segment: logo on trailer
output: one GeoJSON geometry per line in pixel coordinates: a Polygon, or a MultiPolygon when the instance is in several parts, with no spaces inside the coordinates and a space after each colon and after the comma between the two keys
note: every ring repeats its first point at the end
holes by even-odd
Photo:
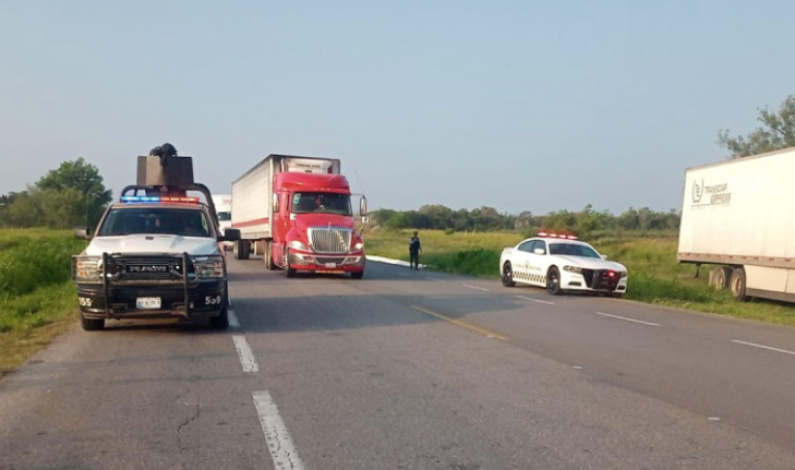
{"type": "Polygon", "coordinates": [[[694,181],[692,189],[692,199],[694,203],[699,203],[702,198],[704,190],[704,183],[703,178],[701,181],[697,180],[694,181]]]}

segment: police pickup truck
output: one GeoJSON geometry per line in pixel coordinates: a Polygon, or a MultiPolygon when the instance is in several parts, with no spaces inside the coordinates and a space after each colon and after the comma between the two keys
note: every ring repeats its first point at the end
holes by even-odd
{"type": "MultiPolygon", "coordinates": [[[[221,234],[210,191],[203,185],[192,183],[192,162],[188,162],[189,172],[188,178],[175,186],[144,184],[149,180],[167,180],[156,167],[156,162],[150,162],[158,171],[146,173],[146,162],[139,165],[139,185],[126,187],[119,201],[108,207],[93,234],[81,229],[75,231],[76,237],[90,241],[83,252],[72,259],[72,277],[77,287],[83,330],[101,330],[108,319],[135,319],[180,318],[188,320],[209,319],[210,326],[220,329],[228,328],[228,290],[226,258],[222,243],[239,240],[239,231],[229,228],[221,234]],[[187,190],[198,190],[206,195],[206,205],[197,197],[187,197],[187,190]]],[[[172,162],[171,168],[187,167],[172,162]]]]}

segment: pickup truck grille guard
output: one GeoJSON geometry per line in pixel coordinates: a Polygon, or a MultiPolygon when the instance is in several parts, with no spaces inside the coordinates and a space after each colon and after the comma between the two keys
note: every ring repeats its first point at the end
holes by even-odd
{"type": "MultiPolygon", "coordinates": [[[[191,285],[190,273],[194,271],[187,253],[176,254],[148,253],[142,253],[133,255],[117,253],[103,253],[101,257],[102,266],[99,270],[101,279],[90,280],[86,279],[79,279],[76,275],[75,266],[77,261],[96,259],[96,257],[77,255],[73,256],[72,267],[73,280],[79,283],[88,284],[102,283],[105,300],[105,315],[113,314],[110,298],[110,287],[157,285],[162,286],[182,285],[183,289],[184,308],[176,309],[178,314],[188,316],[190,312],[190,304],[189,289],[191,285]],[[136,266],[141,267],[134,274],[130,272],[129,266],[136,266]],[[145,267],[151,268],[146,273],[145,267]],[[165,272],[161,267],[166,267],[165,272]]],[[[194,283],[198,280],[194,274],[194,283]]]]}

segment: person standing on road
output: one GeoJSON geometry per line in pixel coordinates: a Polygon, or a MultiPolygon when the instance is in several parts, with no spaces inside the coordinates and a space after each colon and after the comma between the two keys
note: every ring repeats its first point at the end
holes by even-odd
{"type": "Polygon", "coordinates": [[[410,269],[418,270],[419,263],[418,261],[419,257],[419,253],[422,252],[421,242],[418,236],[418,232],[414,230],[413,236],[410,240],[409,248],[410,256],[410,269]]]}

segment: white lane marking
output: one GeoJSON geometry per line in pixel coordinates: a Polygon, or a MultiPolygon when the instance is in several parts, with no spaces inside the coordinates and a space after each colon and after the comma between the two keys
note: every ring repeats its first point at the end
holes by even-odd
{"type": "Polygon", "coordinates": [[[257,362],[251,349],[244,336],[232,336],[233,340],[240,359],[241,364],[244,372],[256,372],[259,370],[257,362]]]}
{"type": "Polygon", "coordinates": [[[720,421],[720,418],[718,417],[708,417],[708,420],[711,421],[720,421]]]}
{"type": "Polygon", "coordinates": [[[647,322],[630,318],[615,315],[599,312],[594,312],[598,315],[609,317],[626,321],[657,327],[660,326],[659,324],[647,322]]]}
{"type": "Polygon", "coordinates": [[[517,298],[528,301],[545,304],[548,305],[555,305],[553,302],[541,300],[523,296],[516,296],[516,298],[517,298]]]}
{"type": "Polygon", "coordinates": [[[571,367],[574,369],[577,370],[582,370],[582,366],[578,366],[576,365],[571,367]]]}
{"type": "Polygon", "coordinates": [[[280,469],[303,470],[304,466],[296,450],[292,440],[283,421],[280,416],[277,408],[270,395],[267,391],[253,392],[253,397],[261,425],[275,469],[280,469]]]}
{"type": "Polygon", "coordinates": [[[776,348],[763,345],[739,340],[731,340],[731,342],[738,344],[759,348],[787,354],[791,355],[795,355],[795,352],[776,348]]]}
{"type": "Polygon", "coordinates": [[[465,284],[463,284],[463,286],[468,288],[483,291],[489,291],[489,289],[479,287],[465,284]]]}
{"type": "Polygon", "coordinates": [[[234,328],[240,328],[240,324],[238,319],[234,311],[230,309],[228,309],[228,311],[229,325],[234,328]]]}

